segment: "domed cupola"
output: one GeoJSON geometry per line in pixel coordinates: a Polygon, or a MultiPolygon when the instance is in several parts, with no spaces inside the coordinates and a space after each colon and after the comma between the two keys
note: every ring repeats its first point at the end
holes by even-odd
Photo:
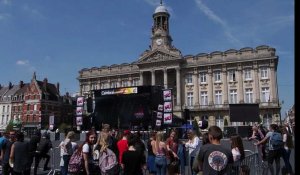
{"type": "Polygon", "coordinates": [[[166,7],[163,5],[162,0],[161,0],[160,4],[155,10],[153,16],[152,36],[152,49],[155,49],[159,47],[168,48],[170,48],[172,40],[170,35],[169,34],[169,19],[170,15],[166,7]]]}

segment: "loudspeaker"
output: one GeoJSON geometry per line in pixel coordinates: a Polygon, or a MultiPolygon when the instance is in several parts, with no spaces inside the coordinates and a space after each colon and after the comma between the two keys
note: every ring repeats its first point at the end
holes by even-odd
{"type": "Polygon", "coordinates": [[[188,109],[184,109],[184,117],[185,121],[189,120],[190,116],[190,110],[188,109]]]}
{"type": "Polygon", "coordinates": [[[199,128],[202,129],[206,129],[208,126],[208,121],[203,119],[199,121],[198,124],[199,128]]]}
{"type": "Polygon", "coordinates": [[[92,113],[93,111],[93,101],[91,97],[90,97],[86,99],[87,107],[87,112],[92,113]]]}

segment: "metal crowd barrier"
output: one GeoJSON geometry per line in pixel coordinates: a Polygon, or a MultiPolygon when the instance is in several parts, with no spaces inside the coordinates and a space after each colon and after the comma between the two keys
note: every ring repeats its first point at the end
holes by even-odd
{"type": "Polygon", "coordinates": [[[51,169],[48,174],[49,175],[55,175],[60,173],[60,148],[58,147],[54,147],[56,148],[52,148],[50,151],[51,158],[50,159],[51,169]]]}

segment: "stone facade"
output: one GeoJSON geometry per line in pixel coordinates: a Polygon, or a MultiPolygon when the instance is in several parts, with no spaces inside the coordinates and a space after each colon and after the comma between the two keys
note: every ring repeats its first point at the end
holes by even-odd
{"type": "Polygon", "coordinates": [[[230,122],[229,111],[229,104],[246,103],[259,103],[260,115],[263,124],[267,126],[271,123],[280,123],[280,106],[278,96],[277,71],[278,57],[274,48],[264,45],[253,48],[246,47],[238,50],[230,49],[224,52],[217,51],[210,53],[202,53],[195,55],[189,55],[183,56],[180,51],[172,45],[172,39],[169,33],[169,14],[166,8],[161,4],[155,11],[153,15],[153,23],[150,49],[143,52],[137,61],[127,64],[113,65],[109,66],[95,67],[89,69],[85,68],[79,71],[80,95],[88,97],[92,95],[92,90],[99,89],[134,86],[151,85],[160,85],[173,90],[174,116],[183,117],[183,112],[186,108],[190,109],[191,119],[204,117],[209,121],[209,125],[215,125],[224,126],[224,122],[234,126],[249,123],[238,123],[230,122]]]}

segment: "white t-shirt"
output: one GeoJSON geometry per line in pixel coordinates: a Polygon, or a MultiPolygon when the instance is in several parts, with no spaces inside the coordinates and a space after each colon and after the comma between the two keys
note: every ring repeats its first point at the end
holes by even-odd
{"type": "Polygon", "coordinates": [[[196,153],[197,153],[200,147],[200,141],[199,137],[196,136],[194,137],[192,142],[188,141],[185,145],[186,149],[188,149],[189,155],[192,157],[196,157],[196,153]]]}
{"type": "Polygon", "coordinates": [[[89,145],[86,143],[83,145],[82,152],[87,154],[88,156],[88,162],[91,163],[93,162],[93,157],[91,153],[89,153],[90,151],[89,145]]]}
{"type": "Polygon", "coordinates": [[[232,148],[232,153],[234,162],[240,160],[241,156],[241,154],[238,148],[236,147],[237,148],[232,148]]]}

